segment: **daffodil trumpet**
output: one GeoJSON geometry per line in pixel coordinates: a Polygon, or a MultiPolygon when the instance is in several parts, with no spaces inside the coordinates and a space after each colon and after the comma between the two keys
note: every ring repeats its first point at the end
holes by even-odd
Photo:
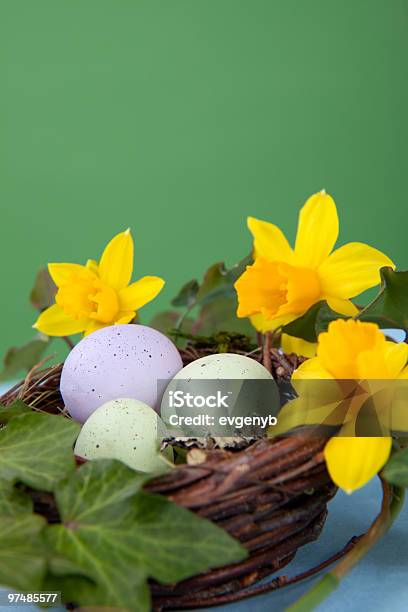
{"type": "Polygon", "coordinates": [[[108,325],[129,323],[135,318],[139,309],[156,297],[164,285],[164,281],[156,276],[146,276],[132,283],[134,248],[133,239],[129,229],[116,235],[108,244],[102,254],[100,261],[90,260],[84,265],[69,263],[50,263],[47,268],[57,288],[55,303],[41,313],[33,327],[49,336],[67,336],[79,333],[88,334],[108,325]]]}

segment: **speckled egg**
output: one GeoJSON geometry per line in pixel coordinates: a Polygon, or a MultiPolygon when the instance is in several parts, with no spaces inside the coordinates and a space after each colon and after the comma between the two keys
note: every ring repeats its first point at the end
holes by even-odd
{"type": "Polygon", "coordinates": [[[177,379],[237,379],[241,380],[246,379],[271,379],[272,375],[263,365],[251,358],[241,355],[233,353],[222,353],[206,356],[196,360],[181,369],[174,377],[177,379]]]}
{"type": "Polygon", "coordinates": [[[141,325],[128,324],[105,327],[83,338],[72,350],[66,360],[62,371],[60,389],[66,408],[72,417],[82,423],[100,406],[110,400],[120,397],[127,397],[139,400],[158,410],[166,384],[182,367],[182,360],[176,347],[166,336],[154,329],[141,325]]]}
{"type": "Polygon", "coordinates": [[[276,414],[280,405],[278,388],[270,372],[260,363],[248,357],[231,353],[223,353],[211,355],[195,360],[179,371],[168,385],[163,396],[161,407],[161,416],[173,435],[203,436],[208,435],[222,436],[245,435],[259,435],[259,429],[255,430],[250,426],[244,430],[236,431],[234,425],[219,426],[219,417],[267,416],[276,414]],[[194,423],[190,426],[185,421],[178,429],[171,426],[181,421],[176,419],[175,415],[179,418],[202,415],[209,415],[209,426],[194,423]],[[189,401],[188,395],[193,396],[189,401]]]}
{"type": "MultiPolygon", "coordinates": [[[[121,398],[107,402],[94,411],[83,426],[75,445],[75,455],[87,459],[118,459],[133,469],[144,472],[156,472],[165,470],[167,465],[161,456],[159,450],[161,439],[167,435],[166,429],[161,419],[154,410],[142,402],[131,398],[121,398]]],[[[163,454],[169,460],[173,460],[173,453],[171,447],[167,447],[163,454]]]]}

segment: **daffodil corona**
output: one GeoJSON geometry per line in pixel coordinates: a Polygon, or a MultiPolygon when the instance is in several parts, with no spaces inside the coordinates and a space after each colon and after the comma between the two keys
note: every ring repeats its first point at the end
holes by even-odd
{"type": "Polygon", "coordinates": [[[48,270],[57,288],[55,303],[41,314],[33,327],[50,336],[65,336],[83,332],[87,334],[108,325],[128,323],[134,318],[138,310],[157,296],[165,283],[161,278],[154,276],[146,276],[130,285],[133,268],[134,245],[130,230],[126,230],[113,238],[106,247],[99,262],[90,259],[85,266],[77,264],[63,263],[53,263],[48,265],[48,270]]]}
{"type": "Polygon", "coordinates": [[[381,252],[365,244],[356,242],[349,243],[333,251],[339,233],[339,224],[336,206],[331,196],[322,191],[311,196],[300,211],[295,247],[292,249],[281,230],[274,224],[248,217],[248,226],[254,238],[254,264],[248,267],[235,284],[238,296],[238,317],[249,317],[259,331],[270,331],[301,317],[312,305],[324,299],[336,313],[352,316],[357,313],[357,307],[349,300],[380,282],[379,269],[384,266],[394,267],[393,262],[381,252]]]}

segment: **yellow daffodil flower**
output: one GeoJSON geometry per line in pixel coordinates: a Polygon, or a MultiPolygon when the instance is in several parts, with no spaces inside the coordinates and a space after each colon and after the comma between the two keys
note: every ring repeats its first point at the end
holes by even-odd
{"type": "MultiPolygon", "coordinates": [[[[346,320],[339,319],[330,324],[327,332],[320,334],[318,338],[317,356],[304,362],[293,374],[294,381],[307,379],[314,380],[326,379],[345,380],[376,380],[408,378],[408,345],[404,343],[398,344],[387,340],[376,324],[357,321],[352,319],[346,320]]],[[[385,465],[391,451],[391,437],[348,437],[353,425],[347,422],[337,436],[330,439],[325,448],[324,452],[328,470],[333,481],[344,490],[349,493],[363,486],[385,465]]]]}
{"type": "Polygon", "coordinates": [[[63,263],[52,263],[48,265],[49,272],[58,289],[55,299],[56,303],[41,313],[33,327],[50,336],[65,336],[83,332],[87,334],[108,325],[128,323],[134,318],[138,310],[157,296],[165,283],[161,278],[154,276],[146,276],[130,285],[133,268],[134,246],[130,230],[126,230],[113,238],[106,247],[99,262],[90,259],[85,266],[77,264],[63,263]]]}
{"type": "Polygon", "coordinates": [[[380,283],[379,269],[384,266],[394,267],[393,262],[381,252],[365,244],[356,242],[346,244],[332,252],[338,237],[339,224],[336,206],[331,196],[322,191],[311,196],[300,211],[295,247],[292,249],[281,230],[273,224],[249,217],[248,226],[254,238],[254,264],[248,267],[235,284],[238,297],[238,317],[251,317],[252,324],[260,331],[265,332],[275,329],[300,317],[314,304],[321,300],[325,300],[336,313],[352,316],[357,313],[357,308],[349,299],[380,283]]]}

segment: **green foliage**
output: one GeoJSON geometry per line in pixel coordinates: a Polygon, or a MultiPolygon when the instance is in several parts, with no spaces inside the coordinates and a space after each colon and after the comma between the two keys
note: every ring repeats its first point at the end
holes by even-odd
{"type": "Polygon", "coordinates": [[[51,491],[58,481],[74,469],[75,464],[72,450],[73,444],[79,432],[79,425],[73,421],[56,415],[31,412],[11,419],[8,425],[0,431],[0,479],[11,481],[21,481],[33,488],[42,490],[51,491]]]}
{"type": "Polygon", "coordinates": [[[30,301],[34,308],[41,311],[51,306],[54,302],[57,289],[49,273],[47,268],[41,268],[38,272],[36,276],[35,282],[30,294],[30,301]]]}
{"type": "Polygon", "coordinates": [[[0,516],[14,516],[18,514],[30,512],[32,511],[32,502],[30,497],[23,491],[16,488],[10,481],[0,480],[0,516]]]}
{"type": "Polygon", "coordinates": [[[189,307],[195,304],[199,288],[199,284],[197,280],[193,279],[185,284],[180,290],[176,297],[171,301],[171,305],[178,307],[189,307]]]}
{"type": "Polygon", "coordinates": [[[361,311],[359,318],[365,321],[370,321],[378,323],[381,327],[390,327],[408,330],[408,271],[395,271],[390,268],[386,267],[381,269],[381,278],[382,280],[380,292],[374,301],[361,311]]]}
{"type": "Polygon", "coordinates": [[[316,322],[319,311],[323,306],[326,303],[321,301],[311,307],[303,316],[284,326],[281,331],[295,337],[301,338],[310,342],[316,342],[316,322]]]}
{"type": "Polygon", "coordinates": [[[15,400],[12,404],[8,406],[4,406],[0,404],[0,424],[3,425],[7,423],[11,419],[16,416],[19,416],[26,413],[31,411],[30,407],[26,405],[23,401],[19,400],[15,400]]]}
{"type": "Polygon", "coordinates": [[[383,473],[384,478],[392,484],[404,487],[408,487],[408,447],[400,451],[393,454],[384,468],[383,473]]]}
{"type": "Polygon", "coordinates": [[[87,584],[81,583],[82,591],[78,604],[107,605],[141,611],[150,609],[146,579],[152,577],[161,582],[174,582],[205,570],[210,565],[217,566],[236,561],[245,557],[245,551],[237,542],[210,522],[200,518],[161,497],[143,493],[140,489],[143,480],[127,467],[115,461],[100,461],[87,463],[71,478],[59,484],[56,490],[56,497],[63,524],[50,527],[47,536],[49,544],[61,557],[65,557],[79,568],[82,574],[90,580],[87,584]]]}
{"type": "Polygon", "coordinates": [[[46,555],[41,536],[45,525],[45,520],[37,515],[20,512],[14,516],[8,515],[0,515],[1,520],[0,541],[0,584],[22,591],[39,591],[46,571],[46,555]]]}
{"type": "Polygon", "coordinates": [[[37,334],[35,338],[27,343],[18,347],[12,347],[7,351],[3,360],[3,367],[0,373],[0,381],[7,380],[11,378],[23,370],[27,372],[33,368],[42,358],[49,344],[50,339],[42,334],[37,334]]]}
{"type": "Polygon", "coordinates": [[[156,316],[149,324],[170,336],[173,330],[187,334],[209,336],[221,331],[242,333],[251,338],[255,338],[255,331],[247,318],[239,319],[236,314],[237,308],[237,299],[234,287],[235,282],[251,262],[250,255],[228,270],[223,262],[214,263],[205,273],[201,285],[195,278],[184,285],[172,301],[172,305],[184,309],[180,312],[174,311],[167,311],[156,316]],[[191,316],[193,312],[197,313],[195,317],[191,316]]]}
{"type": "Polygon", "coordinates": [[[175,582],[214,567],[236,562],[246,557],[247,551],[222,529],[161,497],[143,492],[142,486],[150,476],[135,472],[117,460],[90,461],[76,470],[72,447],[80,427],[65,417],[29,411],[29,407],[18,403],[8,410],[6,424],[0,431],[0,520],[2,527],[0,535],[0,584],[22,591],[62,590],[64,603],[73,602],[81,606],[105,606],[141,612],[150,610],[149,577],[165,583],[175,582]],[[52,492],[46,499],[54,505],[53,515],[61,518],[57,524],[47,524],[44,518],[33,512],[30,489],[52,492]]]}

